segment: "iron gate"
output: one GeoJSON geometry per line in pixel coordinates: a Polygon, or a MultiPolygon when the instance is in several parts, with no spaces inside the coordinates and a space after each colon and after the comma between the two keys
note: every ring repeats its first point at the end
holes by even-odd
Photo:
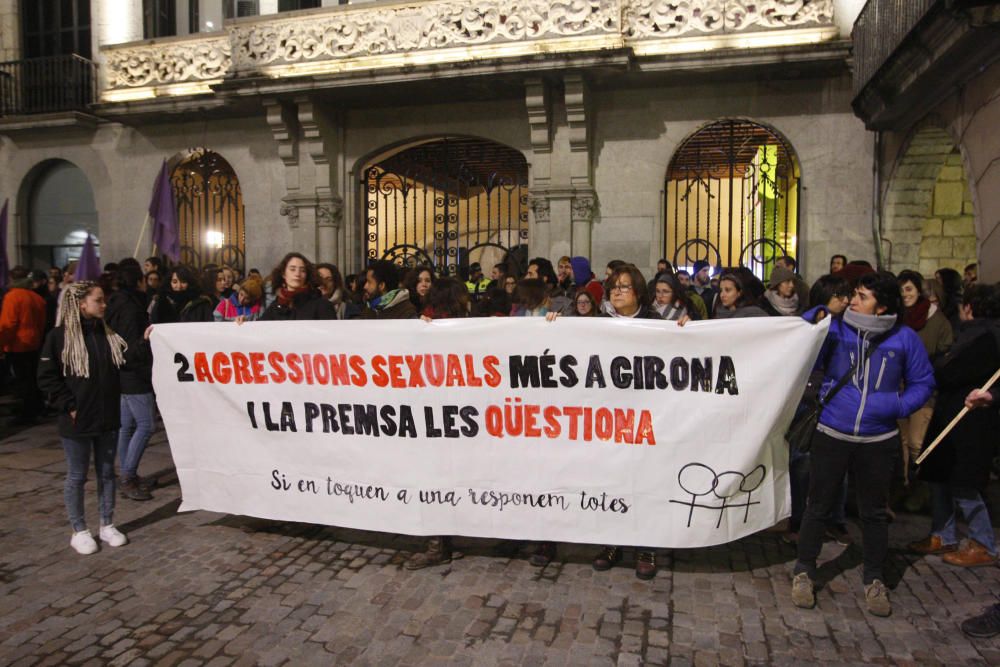
{"type": "Polygon", "coordinates": [[[239,181],[233,169],[220,154],[204,149],[195,149],[188,157],[176,166],[171,175],[171,181],[177,208],[180,234],[181,262],[200,269],[209,264],[227,265],[236,269],[242,275],[245,271],[245,229],[244,208],[239,181]]]}
{"type": "Polygon", "coordinates": [[[728,119],[710,124],[689,137],[675,153],[668,170],[665,189],[666,209],[665,257],[672,257],[675,266],[690,268],[696,260],[707,260],[714,266],[747,266],[762,278],[768,276],[776,258],[784,255],[797,256],[798,203],[799,172],[791,147],[782,137],[767,127],[746,120],[728,119]]]}
{"type": "Polygon", "coordinates": [[[461,137],[446,137],[412,146],[367,165],[362,182],[365,215],[366,261],[388,259],[405,266],[430,265],[440,274],[463,274],[470,263],[479,262],[488,276],[492,264],[508,262],[523,270],[527,255],[528,221],[527,161],[519,151],[490,141],[461,137]]]}

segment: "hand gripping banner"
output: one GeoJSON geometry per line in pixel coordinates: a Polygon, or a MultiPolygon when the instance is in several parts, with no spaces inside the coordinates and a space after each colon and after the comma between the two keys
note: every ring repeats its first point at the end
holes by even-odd
{"type": "Polygon", "coordinates": [[[415,535],[454,535],[662,547],[700,547],[731,541],[768,527],[789,514],[788,453],[783,437],[829,325],[783,317],[689,323],[685,328],[668,321],[565,318],[550,323],[541,318],[443,320],[158,325],[153,332],[154,384],[182,489],[182,511],[197,509],[415,535]]]}

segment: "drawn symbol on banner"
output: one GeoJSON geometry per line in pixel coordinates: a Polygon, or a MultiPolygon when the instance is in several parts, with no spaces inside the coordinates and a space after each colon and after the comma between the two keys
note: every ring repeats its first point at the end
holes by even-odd
{"type": "Polygon", "coordinates": [[[761,503],[751,500],[751,494],[760,487],[766,476],[766,467],[761,463],[746,474],[735,471],[728,471],[717,473],[707,465],[699,463],[690,463],[681,468],[678,474],[678,485],[691,496],[690,500],[670,500],[670,502],[689,507],[687,527],[691,527],[695,508],[718,511],[717,528],[721,527],[721,522],[726,511],[735,508],[744,510],[743,522],[748,523],[750,507],[761,503]],[[707,496],[713,496],[700,502],[699,499],[707,496]],[[722,501],[716,504],[715,499],[722,501]]]}

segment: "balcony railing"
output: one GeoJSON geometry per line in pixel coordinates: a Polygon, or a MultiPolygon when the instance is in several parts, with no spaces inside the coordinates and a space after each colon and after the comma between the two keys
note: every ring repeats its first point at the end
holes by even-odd
{"type": "Polygon", "coordinates": [[[624,48],[639,56],[700,52],[725,47],[751,48],[803,44],[836,38],[838,33],[833,21],[833,0],[704,0],[676,3],[659,0],[579,0],[556,2],[545,0],[412,0],[408,2],[349,5],[268,17],[245,18],[227,22],[223,33],[102,47],[107,62],[103,101],[115,102],[169,95],[208,93],[221,79],[278,78],[312,75],[332,76],[383,69],[509,59],[559,53],[582,53],[624,48]]]}
{"type": "Polygon", "coordinates": [[[939,0],[869,0],[856,19],[852,32],[854,55],[854,90],[855,96],[870,82],[877,72],[896,50],[904,39],[939,0]]]}
{"type": "Polygon", "coordinates": [[[97,80],[95,63],[78,55],[64,55],[0,63],[0,116],[9,116],[85,110],[97,99],[97,80]]]}

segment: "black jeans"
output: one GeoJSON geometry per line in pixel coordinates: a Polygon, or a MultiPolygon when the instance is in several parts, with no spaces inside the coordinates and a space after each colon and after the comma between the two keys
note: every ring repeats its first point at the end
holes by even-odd
{"type": "Polygon", "coordinates": [[[18,418],[23,421],[33,420],[41,414],[44,408],[44,399],[37,385],[37,377],[39,358],[39,351],[30,352],[8,352],[7,356],[14,376],[16,389],[22,400],[22,408],[18,418]]]}
{"type": "Polygon", "coordinates": [[[818,432],[814,438],[810,455],[810,479],[807,505],[799,533],[798,552],[795,574],[806,572],[813,580],[816,575],[816,562],[821,549],[827,523],[826,518],[839,498],[845,473],[850,470],[856,485],[859,511],[862,524],[864,571],[862,580],[866,586],[876,579],[884,581],[883,566],[888,550],[887,504],[894,463],[901,446],[898,435],[884,441],[869,443],[851,443],[818,432]]]}

